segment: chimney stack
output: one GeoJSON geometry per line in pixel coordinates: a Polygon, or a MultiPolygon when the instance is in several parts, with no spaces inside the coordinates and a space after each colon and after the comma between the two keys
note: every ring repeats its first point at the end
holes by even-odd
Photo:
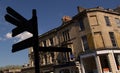
{"type": "Polygon", "coordinates": [[[85,8],[78,6],[77,8],[78,12],[81,12],[85,10],[85,8]]]}
{"type": "Polygon", "coordinates": [[[63,16],[62,19],[63,24],[64,23],[69,21],[73,19],[69,16],[63,16]]]}

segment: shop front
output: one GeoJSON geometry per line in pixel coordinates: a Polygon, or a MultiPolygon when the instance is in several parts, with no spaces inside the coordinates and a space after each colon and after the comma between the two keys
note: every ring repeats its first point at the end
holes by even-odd
{"type": "Polygon", "coordinates": [[[85,73],[120,73],[120,50],[116,50],[110,49],[112,50],[102,50],[96,51],[89,53],[81,54],[80,57],[80,61],[82,69],[82,72],[85,73]]]}

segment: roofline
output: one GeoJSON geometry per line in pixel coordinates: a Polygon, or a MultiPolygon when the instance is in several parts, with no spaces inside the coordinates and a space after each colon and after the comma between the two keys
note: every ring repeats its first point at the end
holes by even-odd
{"type": "Polygon", "coordinates": [[[74,22],[74,20],[78,19],[79,18],[85,17],[87,14],[87,13],[92,12],[103,12],[117,15],[120,15],[120,13],[115,11],[111,9],[105,9],[98,7],[96,8],[92,8],[86,9],[81,12],[80,12],[71,18],[73,19],[69,21],[61,24],[61,25],[53,29],[48,31],[49,32],[42,33],[44,34],[39,35],[39,38],[46,36],[52,33],[55,33],[65,27],[69,25],[74,22]]]}
{"type": "Polygon", "coordinates": [[[63,23],[59,26],[48,31],[40,35],[39,34],[39,38],[41,38],[48,35],[52,33],[55,33],[65,27],[69,25],[74,21],[71,20],[65,23],[63,23]]]}
{"type": "Polygon", "coordinates": [[[52,29],[40,35],[39,34],[39,38],[46,36],[52,33],[55,33],[56,32],[58,27],[53,29],[52,29]]]}
{"type": "Polygon", "coordinates": [[[95,8],[91,9],[87,9],[84,11],[89,12],[97,12],[95,11],[101,12],[110,13],[111,14],[120,15],[120,13],[113,10],[102,9],[98,9],[95,8]]]}
{"type": "Polygon", "coordinates": [[[97,7],[98,8],[93,8],[85,9],[81,12],[77,12],[79,13],[77,14],[72,18],[74,19],[79,18],[81,18],[77,16],[79,16],[83,17],[84,15],[85,17],[87,13],[92,12],[102,12],[111,14],[120,15],[120,13],[112,9],[105,9],[97,7]]]}

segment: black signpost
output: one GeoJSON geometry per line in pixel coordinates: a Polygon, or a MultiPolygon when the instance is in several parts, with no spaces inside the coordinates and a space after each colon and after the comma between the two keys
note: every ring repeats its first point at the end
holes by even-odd
{"type": "Polygon", "coordinates": [[[73,51],[69,48],[59,47],[39,47],[38,31],[38,27],[37,18],[36,11],[37,10],[33,9],[32,14],[32,18],[29,20],[26,19],[14,10],[12,8],[8,7],[6,9],[8,14],[5,15],[5,20],[12,24],[16,26],[17,27],[13,29],[12,32],[12,37],[16,36],[21,33],[25,31],[27,31],[31,33],[32,35],[33,33],[33,36],[27,39],[22,41],[15,44],[13,44],[12,48],[12,52],[16,52],[22,50],[26,48],[33,47],[34,55],[34,61],[35,69],[35,73],[40,73],[40,69],[39,62],[40,61],[39,58],[39,51],[48,52],[69,52],[73,51]]]}
{"type": "Polygon", "coordinates": [[[8,7],[6,9],[8,14],[5,15],[6,22],[7,21],[11,23],[16,26],[18,26],[16,28],[12,30],[12,37],[13,37],[25,31],[27,31],[31,33],[32,35],[33,33],[33,37],[27,38],[29,39],[24,40],[21,42],[19,42],[13,45],[12,48],[12,52],[14,52],[22,50],[29,47],[33,46],[34,54],[34,59],[35,63],[34,61],[35,69],[35,73],[40,73],[39,62],[39,52],[38,48],[39,50],[38,46],[39,48],[38,41],[38,28],[37,24],[38,26],[37,21],[36,10],[33,10],[32,13],[32,18],[29,20],[26,19],[14,10],[12,8],[8,7]]]}

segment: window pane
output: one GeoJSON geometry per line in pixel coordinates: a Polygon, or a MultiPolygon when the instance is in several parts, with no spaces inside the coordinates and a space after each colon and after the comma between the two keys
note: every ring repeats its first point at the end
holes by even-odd
{"type": "Polygon", "coordinates": [[[115,21],[118,26],[120,26],[120,19],[116,18],[115,17],[115,21]]]}
{"type": "Polygon", "coordinates": [[[81,31],[85,30],[85,29],[84,25],[83,20],[81,20],[79,21],[80,25],[81,31]]]}
{"type": "Polygon", "coordinates": [[[66,31],[63,31],[62,35],[63,34],[64,41],[66,41],[70,40],[69,30],[64,30],[66,31]]]}
{"type": "Polygon", "coordinates": [[[106,23],[107,26],[111,26],[110,25],[109,17],[108,16],[104,16],[106,23]]]}
{"type": "Polygon", "coordinates": [[[115,39],[114,34],[113,32],[109,32],[110,37],[112,44],[115,48],[116,45],[117,47],[115,39]]]}
{"type": "Polygon", "coordinates": [[[118,70],[120,70],[120,54],[114,54],[115,59],[118,70]]]}
{"type": "Polygon", "coordinates": [[[108,57],[108,55],[101,55],[99,56],[101,65],[103,72],[107,70],[106,69],[109,71],[111,71],[110,65],[108,57]]]}
{"type": "Polygon", "coordinates": [[[101,32],[95,32],[94,35],[95,42],[96,46],[96,48],[104,48],[104,41],[103,41],[101,32]]]}
{"type": "Polygon", "coordinates": [[[53,45],[53,38],[48,39],[50,40],[50,43],[52,47],[53,45]]]}
{"type": "Polygon", "coordinates": [[[91,25],[98,25],[98,23],[96,15],[92,16],[90,16],[90,21],[91,25]]]}
{"type": "Polygon", "coordinates": [[[88,50],[89,48],[87,38],[88,37],[84,36],[82,38],[84,49],[84,50],[88,50]]]}
{"type": "Polygon", "coordinates": [[[45,48],[46,46],[46,41],[43,41],[44,45],[45,48]]]}

